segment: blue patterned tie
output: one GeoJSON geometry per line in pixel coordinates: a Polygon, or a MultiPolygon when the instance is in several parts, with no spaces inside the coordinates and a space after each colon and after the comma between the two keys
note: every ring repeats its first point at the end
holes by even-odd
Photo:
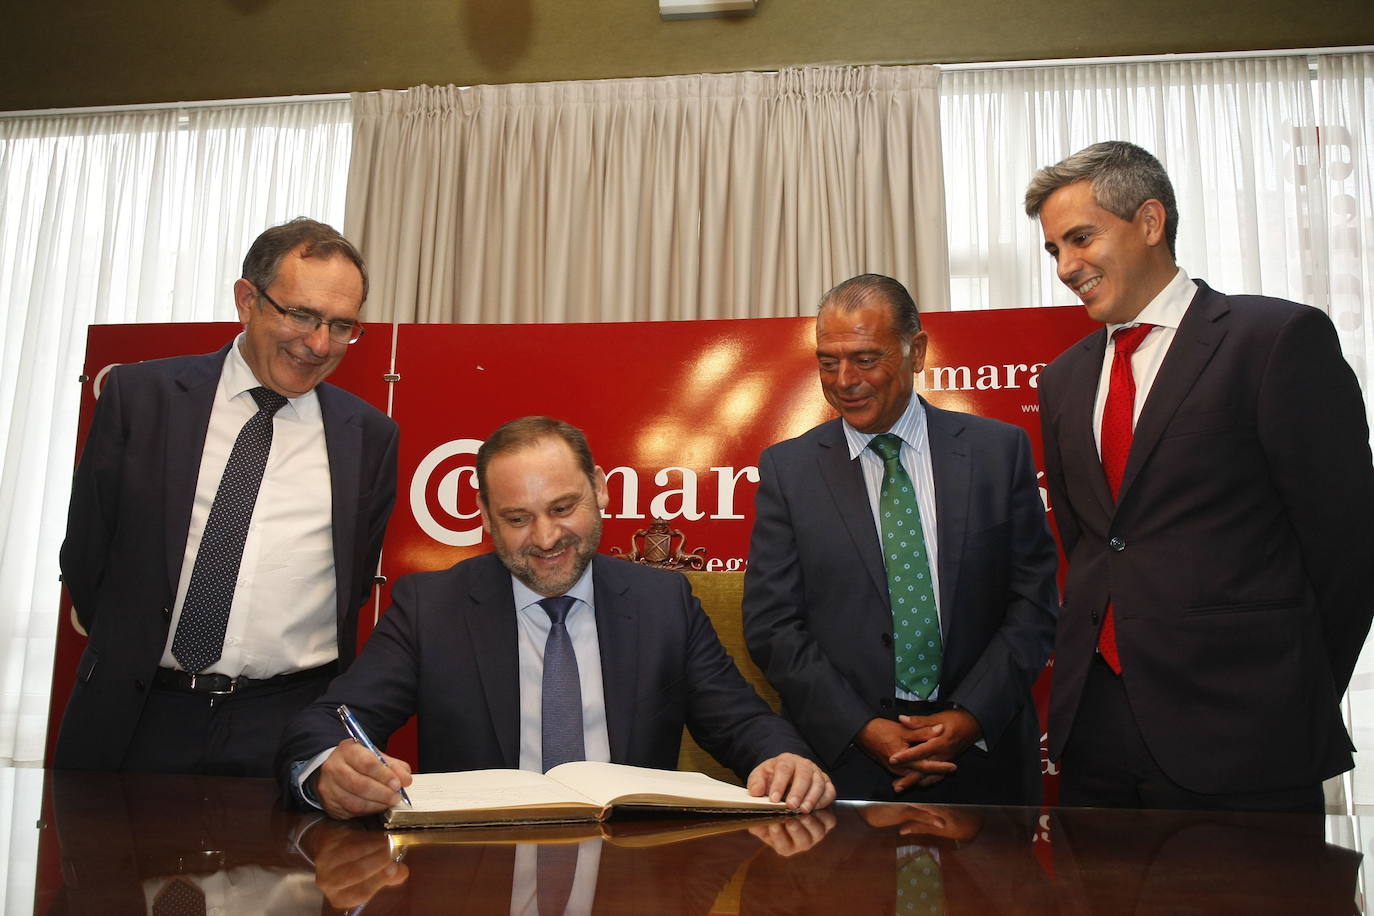
{"type": "Polygon", "coordinates": [[[545,646],[542,685],[542,762],[544,771],[563,763],[585,759],[582,710],[578,664],[565,620],[576,599],[566,596],[541,599],[539,603],[552,622],[545,646]]]}
{"type": "Polygon", "coordinates": [[[243,425],[232,449],[207,518],[172,647],[173,658],[188,672],[200,672],[220,658],[246,538],[272,443],[274,415],[288,399],[268,388],[258,387],[250,391],[260,409],[243,425]]]}
{"type": "Polygon", "coordinates": [[[894,625],[894,641],[896,680],[902,688],[922,698],[928,698],[939,683],[942,651],[939,621],[923,530],[913,484],[900,462],[901,438],[886,432],[874,437],[868,445],[885,461],[879,501],[881,537],[894,625]]]}

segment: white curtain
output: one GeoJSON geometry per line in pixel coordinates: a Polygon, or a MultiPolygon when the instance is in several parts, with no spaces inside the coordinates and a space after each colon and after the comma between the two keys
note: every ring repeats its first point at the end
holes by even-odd
{"type": "Polygon", "coordinates": [[[865,270],[886,273],[906,283],[926,309],[948,307],[936,78],[933,67],[865,67],[501,86],[419,88],[354,95],[355,130],[345,233],[361,246],[374,275],[374,307],[398,321],[538,322],[725,318],[806,314],[832,284],[865,270]]]}
{"type": "Polygon", "coordinates": [[[57,556],[65,521],[72,472],[80,375],[89,323],[234,320],[231,286],[249,242],[265,227],[303,213],[341,225],[350,137],[350,102],[344,101],[0,119],[0,484],[0,763],[38,765],[42,761],[59,591],[57,556]]]}
{"type": "Polygon", "coordinates": [[[1021,200],[1033,172],[1095,142],[1123,138],[1154,152],[1171,175],[1180,209],[1178,260],[1190,273],[1222,291],[1262,293],[1325,306],[1324,272],[1308,226],[1321,220],[1323,191],[1308,150],[1318,124],[1309,63],[1304,56],[1274,58],[1114,64],[993,70],[953,70],[942,73],[941,97],[950,239],[952,299],[955,309],[1073,304],[1077,301],[1054,277],[1037,224],[1025,216],[1021,200]]]}

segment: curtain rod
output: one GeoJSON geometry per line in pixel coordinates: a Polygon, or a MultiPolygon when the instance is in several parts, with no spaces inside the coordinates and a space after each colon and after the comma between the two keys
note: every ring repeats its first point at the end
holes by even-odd
{"type": "MultiPolygon", "coordinates": [[[[1014,69],[1130,63],[1178,62],[1189,60],[1204,60],[1315,56],[1374,52],[1374,45],[1340,47],[1221,52],[1208,52],[1110,57],[1049,59],[1038,60],[936,64],[940,70],[973,70],[1014,69]]],[[[349,92],[324,94],[174,102],[25,110],[0,111],[0,118],[116,113],[123,112],[247,106],[261,104],[280,104],[340,101],[351,99],[349,92]]]]}
{"type": "Polygon", "coordinates": [[[1194,60],[1217,60],[1292,57],[1310,57],[1374,52],[1374,45],[1356,46],[1220,52],[1205,52],[1107,57],[1051,59],[1014,61],[953,63],[935,65],[941,70],[1028,69],[1034,68],[1112,64],[1164,63],[1194,60]]]}
{"type": "Polygon", "coordinates": [[[281,96],[238,99],[207,100],[80,107],[0,111],[0,117],[39,117],[57,115],[105,114],[109,113],[250,106],[264,104],[281,104],[344,101],[351,99],[350,93],[330,93],[328,94],[281,96]]]}

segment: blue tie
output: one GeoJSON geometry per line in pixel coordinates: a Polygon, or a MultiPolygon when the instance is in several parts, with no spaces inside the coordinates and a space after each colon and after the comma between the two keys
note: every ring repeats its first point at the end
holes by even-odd
{"type": "Polygon", "coordinates": [[[541,599],[539,603],[551,620],[551,629],[545,645],[542,686],[542,762],[544,771],[563,763],[585,759],[582,710],[578,664],[565,620],[576,599],[566,596],[541,599]]]}
{"type": "Polygon", "coordinates": [[[239,431],[219,484],[202,535],[172,647],[172,655],[187,672],[199,673],[220,658],[246,539],[272,443],[274,415],[288,399],[264,386],[250,390],[259,409],[239,431]]]}

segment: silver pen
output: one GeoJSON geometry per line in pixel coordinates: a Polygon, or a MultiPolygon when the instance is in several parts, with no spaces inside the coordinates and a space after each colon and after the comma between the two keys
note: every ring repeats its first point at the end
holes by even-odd
{"type": "MultiPolygon", "coordinates": [[[[373,754],[385,767],[387,764],[385,758],[381,752],[365,733],[361,726],[346,705],[338,705],[337,713],[344,726],[352,738],[373,754]]],[[[411,800],[403,787],[398,790],[401,797],[407,805],[413,807],[411,800]]]]}

